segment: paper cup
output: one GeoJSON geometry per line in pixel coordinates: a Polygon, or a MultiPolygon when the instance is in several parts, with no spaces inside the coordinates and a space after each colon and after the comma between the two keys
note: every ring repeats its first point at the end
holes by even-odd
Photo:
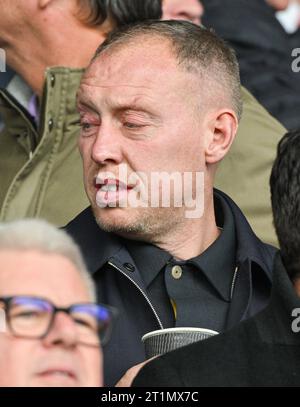
{"type": "Polygon", "coordinates": [[[150,332],[146,334],[142,337],[142,341],[145,347],[145,351],[147,359],[155,356],[160,355],[195,342],[206,339],[219,333],[212,330],[201,328],[185,327],[179,328],[171,328],[158,330],[150,332]]]}

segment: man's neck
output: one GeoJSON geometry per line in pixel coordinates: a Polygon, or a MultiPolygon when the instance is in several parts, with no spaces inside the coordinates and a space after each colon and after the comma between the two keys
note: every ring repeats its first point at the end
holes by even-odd
{"type": "Polygon", "coordinates": [[[205,204],[205,211],[202,217],[197,219],[185,219],[185,221],[177,227],[171,230],[168,235],[164,235],[163,238],[152,241],[152,243],[171,254],[175,258],[179,260],[187,260],[196,257],[205,251],[219,236],[221,232],[220,231],[216,224],[214,209],[213,198],[205,204]]]}
{"type": "Polygon", "coordinates": [[[105,34],[100,30],[79,25],[77,30],[66,29],[63,34],[60,30],[55,34],[48,34],[39,39],[34,35],[26,35],[22,38],[16,38],[13,43],[8,46],[6,50],[8,64],[16,73],[20,75],[36,94],[41,98],[43,90],[46,68],[56,66],[62,66],[72,68],[85,68],[89,63],[95,51],[99,45],[105,38],[105,34]]]}

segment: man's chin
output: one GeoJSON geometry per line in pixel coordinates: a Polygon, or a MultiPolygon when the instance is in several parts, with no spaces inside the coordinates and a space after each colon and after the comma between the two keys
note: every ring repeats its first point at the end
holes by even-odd
{"type": "Polygon", "coordinates": [[[96,221],[98,225],[102,230],[106,232],[113,233],[124,236],[128,236],[132,235],[135,236],[140,234],[143,233],[143,228],[142,228],[137,225],[124,224],[116,222],[112,222],[106,221],[101,218],[96,218],[96,221]]]}
{"type": "Polygon", "coordinates": [[[137,236],[146,232],[145,228],[142,222],[132,219],[131,218],[128,213],[125,213],[124,209],[118,208],[101,208],[93,206],[93,211],[95,219],[98,225],[103,231],[129,237],[132,236],[137,236]]]}
{"type": "Polygon", "coordinates": [[[81,385],[78,380],[74,378],[62,377],[55,377],[55,375],[52,375],[48,374],[50,375],[46,375],[43,377],[38,377],[31,383],[30,387],[81,387],[81,385]]]}

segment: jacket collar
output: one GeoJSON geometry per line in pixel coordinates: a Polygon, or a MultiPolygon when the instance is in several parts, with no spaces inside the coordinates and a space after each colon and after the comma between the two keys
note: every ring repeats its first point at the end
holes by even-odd
{"type": "MultiPolygon", "coordinates": [[[[19,76],[14,77],[7,88],[0,90],[0,98],[1,116],[5,125],[7,121],[11,128],[11,109],[18,112],[25,122],[30,125],[36,139],[36,145],[40,142],[42,137],[47,131],[50,119],[57,121],[64,121],[64,125],[65,131],[61,133],[63,137],[68,137],[69,133],[68,129],[78,121],[79,117],[76,110],[76,94],[82,74],[84,70],[80,69],[61,67],[51,67],[46,70],[43,95],[40,105],[40,119],[38,132],[35,122],[28,111],[29,101],[33,94],[31,90],[19,76]]],[[[11,133],[15,137],[19,136],[18,130],[11,133]]],[[[23,146],[27,149],[27,145],[23,146]]]]}
{"type": "Polygon", "coordinates": [[[217,196],[222,196],[227,202],[233,214],[235,222],[237,248],[236,259],[238,264],[242,264],[248,262],[255,262],[260,267],[267,277],[270,282],[272,281],[272,270],[269,266],[270,262],[272,263],[274,254],[277,250],[276,248],[264,243],[256,236],[244,215],[234,201],[224,193],[216,189],[215,188],[214,193],[217,196]]]}

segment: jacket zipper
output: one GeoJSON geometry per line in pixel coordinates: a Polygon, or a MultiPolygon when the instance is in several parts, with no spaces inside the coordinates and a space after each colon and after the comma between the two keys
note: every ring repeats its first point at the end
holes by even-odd
{"type": "Polygon", "coordinates": [[[237,276],[239,270],[239,266],[236,266],[234,273],[234,274],[231,287],[230,299],[232,300],[235,284],[237,276]]]}
{"type": "Polygon", "coordinates": [[[151,308],[160,327],[160,329],[163,329],[163,326],[158,315],[153,306],[150,300],[144,292],[135,281],[131,278],[121,269],[114,264],[110,262],[108,262],[108,264],[120,272],[132,282],[141,293],[151,308]]]}

